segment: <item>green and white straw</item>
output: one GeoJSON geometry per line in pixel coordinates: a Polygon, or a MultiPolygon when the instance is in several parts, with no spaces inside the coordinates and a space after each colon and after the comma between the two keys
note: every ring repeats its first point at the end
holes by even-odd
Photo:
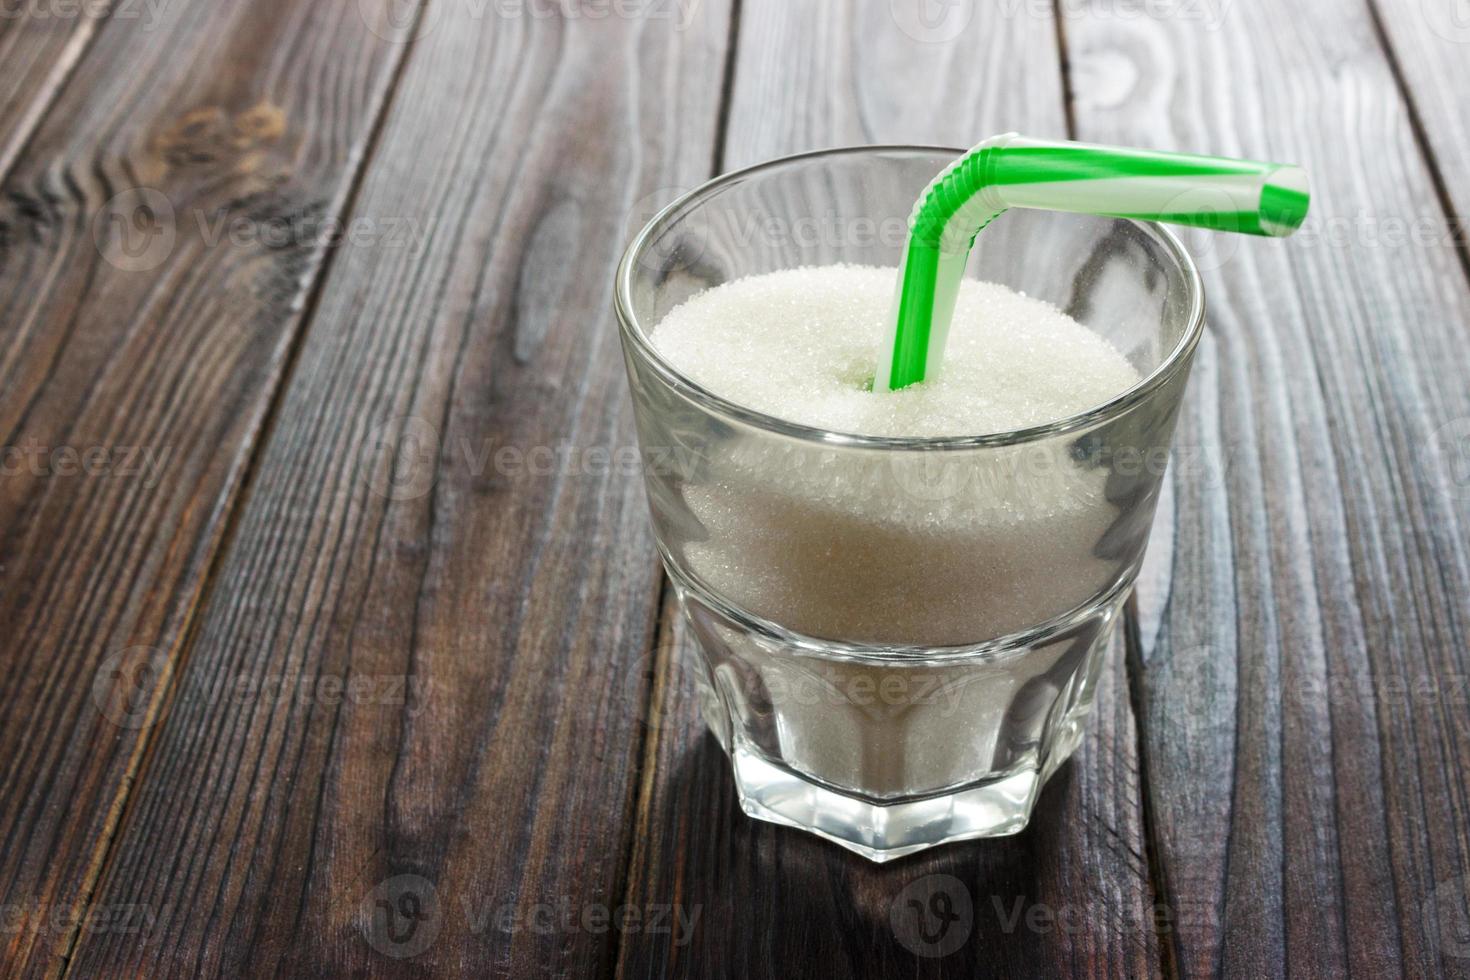
{"type": "Polygon", "coordinates": [[[1028,138],[1012,133],[990,138],[969,151],[940,173],[919,198],[909,219],[909,233],[886,349],[881,353],[873,390],[894,390],[918,382],[938,369],[968,253],[978,232],[1009,207],[1024,207],[1173,223],[1267,236],[1286,236],[1300,227],[1309,206],[1306,174],[1296,166],[1028,138]]]}

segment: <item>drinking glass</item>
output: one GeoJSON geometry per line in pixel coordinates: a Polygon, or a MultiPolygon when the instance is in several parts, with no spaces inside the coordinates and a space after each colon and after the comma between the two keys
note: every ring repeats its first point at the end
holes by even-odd
{"type": "Polygon", "coordinates": [[[954,840],[1013,833],[1025,827],[1044,782],[1079,744],[1110,637],[1144,555],[1179,403],[1205,317],[1200,278],[1176,237],[1153,223],[1027,210],[1006,212],[979,236],[966,273],[1050,302],[1108,340],[1138,371],[1141,381],[1086,412],[1020,430],[927,438],[895,438],[825,430],[757,412],[692,381],[659,354],[649,337],[668,311],[701,291],[738,278],[798,267],[842,263],[898,267],[908,214],[921,189],[962,150],[890,146],[838,149],[781,159],[714,179],[666,207],[635,237],[617,272],[615,299],[658,549],[699,648],[694,670],[704,719],[730,758],[741,806],[753,817],[810,831],[879,862],[954,840]]]}

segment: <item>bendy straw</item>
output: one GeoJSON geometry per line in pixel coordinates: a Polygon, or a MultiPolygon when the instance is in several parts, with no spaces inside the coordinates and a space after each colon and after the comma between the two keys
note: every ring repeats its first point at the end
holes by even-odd
{"type": "Polygon", "coordinates": [[[1288,165],[1028,138],[1012,133],[987,139],[959,158],[930,183],[914,206],[886,347],[882,350],[874,381],[874,391],[895,390],[920,381],[938,369],[967,256],[978,232],[1008,208],[1023,207],[1165,222],[1268,236],[1288,236],[1301,225],[1309,205],[1307,178],[1300,168],[1288,165]]]}

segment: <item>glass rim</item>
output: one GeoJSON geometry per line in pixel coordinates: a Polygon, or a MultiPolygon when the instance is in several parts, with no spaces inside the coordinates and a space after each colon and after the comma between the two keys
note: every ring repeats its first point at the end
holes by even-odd
{"type": "Polygon", "coordinates": [[[1156,368],[1133,385],[1096,406],[1056,420],[1022,428],[974,435],[919,436],[881,436],[837,431],[785,419],[747,407],[722,396],[686,376],[659,353],[633,312],[631,298],[637,260],[660,230],[678,216],[742,178],[814,158],[880,153],[929,153],[962,155],[965,149],[923,144],[879,144],[821,149],[776,158],[710,178],[662,208],[637,233],[625,251],[616,272],[614,287],[615,306],[621,336],[666,385],[694,404],[728,420],[806,442],[861,449],[900,450],[957,450],[1021,445],[1090,428],[1129,411],[1175,377],[1203,335],[1205,308],[1203,284],[1192,258],[1174,233],[1157,222],[1120,218],[1106,219],[1131,223],[1160,244],[1183,273],[1188,299],[1187,323],[1177,343],[1156,368]]]}

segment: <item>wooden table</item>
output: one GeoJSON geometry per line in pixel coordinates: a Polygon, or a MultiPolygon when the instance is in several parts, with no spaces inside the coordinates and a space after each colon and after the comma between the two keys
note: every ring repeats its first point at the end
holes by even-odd
{"type": "Polygon", "coordinates": [[[0,482],[0,975],[342,975],[649,976],[1470,975],[1470,256],[1460,215],[1470,214],[1470,23],[1450,0],[1002,0],[998,2],[746,0],[110,0],[34,0],[0,7],[0,426],[5,454],[0,482]],[[962,144],[1001,130],[1300,162],[1314,177],[1314,215],[1294,241],[1190,238],[1204,268],[1211,311],[1147,568],[1105,677],[1086,746],[1047,789],[1032,827],[1016,837],[954,846],[878,868],[816,839],[746,820],[677,660],[690,642],[661,580],[639,477],[613,460],[635,443],[610,307],[610,277],[624,243],[655,206],[718,172],[806,148],[884,141],[962,144]]]}

